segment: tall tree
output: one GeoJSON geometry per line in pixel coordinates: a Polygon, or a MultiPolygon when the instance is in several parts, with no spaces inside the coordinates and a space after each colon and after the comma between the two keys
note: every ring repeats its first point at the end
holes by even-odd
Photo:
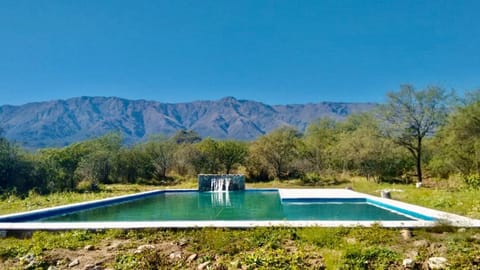
{"type": "Polygon", "coordinates": [[[380,111],[384,126],[382,129],[386,135],[390,138],[397,144],[407,149],[415,160],[416,165],[417,179],[421,183],[423,179],[422,172],[422,146],[423,140],[426,136],[430,136],[444,121],[448,112],[448,107],[449,95],[442,89],[438,87],[430,87],[419,91],[415,90],[413,86],[407,85],[402,85],[400,91],[388,93],[387,97],[388,99],[387,103],[382,106],[380,111]]]}
{"type": "Polygon", "coordinates": [[[324,171],[332,165],[332,151],[336,148],[335,145],[338,138],[338,124],[334,119],[324,118],[310,124],[307,128],[304,139],[305,147],[302,152],[302,156],[306,159],[309,165],[310,169],[317,173],[324,171]]]}
{"type": "Polygon", "coordinates": [[[279,179],[283,179],[289,176],[291,172],[293,160],[299,156],[299,144],[301,143],[300,138],[301,134],[295,129],[291,127],[281,127],[268,134],[261,137],[253,143],[251,150],[254,154],[254,156],[263,160],[257,164],[266,164],[272,171],[274,176],[279,179]]]}
{"type": "Polygon", "coordinates": [[[455,171],[464,175],[475,174],[480,174],[480,90],[471,94],[463,106],[458,107],[454,112],[449,115],[447,122],[442,128],[436,137],[439,144],[439,157],[442,167],[453,167],[455,171]]]}
{"type": "Polygon", "coordinates": [[[245,143],[236,141],[227,140],[225,141],[220,141],[218,146],[219,154],[219,162],[224,168],[227,174],[229,174],[236,164],[240,164],[244,162],[248,151],[247,145],[245,143]]]}
{"type": "Polygon", "coordinates": [[[413,165],[410,158],[404,149],[395,144],[389,139],[381,135],[378,119],[371,113],[351,114],[345,121],[339,124],[341,131],[338,137],[338,142],[335,147],[336,158],[344,164],[348,164],[349,171],[364,176],[368,179],[372,178],[376,181],[396,179],[400,178],[406,172],[411,169],[413,165]]]}

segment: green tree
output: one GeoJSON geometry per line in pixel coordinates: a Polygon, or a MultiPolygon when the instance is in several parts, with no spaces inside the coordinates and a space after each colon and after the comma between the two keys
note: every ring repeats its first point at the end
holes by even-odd
{"type": "Polygon", "coordinates": [[[466,176],[470,174],[480,174],[480,91],[471,94],[465,104],[459,107],[449,116],[445,125],[436,136],[436,141],[439,151],[438,156],[435,160],[443,168],[449,168],[466,176]]]}
{"type": "Polygon", "coordinates": [[[409,151],[415,161],[418,182],[422,182],[422,155],[423,151],[422,147],[423,139],[427,136],[431,136],[436,129],[444,122],[448,112],[448,103],[449,97],[442,88],[434,87],[430,87],[420,91],[416,91],[411,85],[402,85],[400,91],[388,93],[388,102],[381,106],[380,115],[382,119],[382,129],[387,137],[392,139],[395,143],[403,147],[409,151]]]}
{"type": "Polygon", "coordinates": [[[333,153],[335,150],[339,132],[338,125],[335,120],[328,118],[324,118],[311,123],[307,128],[304,138],[304,146],[302,153],[303,158],[307,161],[308,165],[305,169],[319,174],[332,167],[333,163],[333,153]]]}
{"type": "Polygon", "coordinates": [[[274,177],[281,179],[285,179],[292,173],[294,169],[292,165],[294,160],[299,156],[299,152],[301,141],[300,139],[301,135],[297,130],[291,127],[282,127],[275,130],[270,133],[259,138],[252,145],[252,153],[251,157],[259,160],[250,161],[250,164],[258,164],[259,166],[266,165],[271,171],[274,177]]]}
{"type": "Polygon", "coordinates": [[[339,129],[343,131],[338,135],[338,142],[335,148],[337,159],[341,159],[342,164],[348,164],[348,169],[352,172],[364,176],[368,179],[372,178],[376,181],[402,177],[412,166],[405,154],[405,150],[396,145],[390,140],[382,135],[379,126],[378,120],[370,113],[365,113],[361,114],[355,114],[348,117],[345,122],[341,123],[339,129]]]}
{"type": "Polygon", "coordinates": [[[220,141],[218,145],[219,161],[221,165],[225,170],[228,175],[236,165],[242,164],[244,162],[248,152],[248,149],[245,143],[237,141],[225,140],[227,141],[220,141]]]}
{"type": "Polygon", "coordinates": [[[172,140],[177,144],[192,144],[200,142],[202,139],[197,132],[196,132],[192,130],[179,130],[172,136],[172,140]]]}
{"type": "Polygon", "coordinates": [[[31,174],[33,169],[33,165],[25,156],[16,145],[12,144],[4,137],[0,136],[0,192],[2,189],[13,190],[20,193],[24,193],[35,186],[34,178],[31,174]]]}
{"type": "Polygon", "coordinates": [[[196,148],[199,150],[199,154],[197,156],[194,160],[195,166],[199,171],[201,173],[217,173],[221,170],[220,155],[220,148],[218,142],[211,138],[207,138],[196,144],[196,148]]]}
{"type": "Polygon", "coordinates": [[[144,148],[147,155],[151,161],[152,165],[153,173],[153,177],[157,179],[167,179],[167,172],[173,167],[174,161],[175,148],[175,144],[170,140],[160,138],[148,142],[145,144],[144,148]]]}

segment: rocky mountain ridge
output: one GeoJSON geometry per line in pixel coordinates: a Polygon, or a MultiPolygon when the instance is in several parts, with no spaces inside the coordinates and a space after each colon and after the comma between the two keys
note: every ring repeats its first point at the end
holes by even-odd
{"type": "Polygon", "coordinates": [[[287,105],[269,105],[256,101],[236,99],[232,97],[227,97],[213,101],[198,101],[183,103],[164,103],[156,101],[140,100],[131,100],[114,97],[80,97],[64,100],[30,103],[18,106],[5,105],[0,107],[0,126],[3,130],[4,136],[28,148],[37,148],[53,146],[63,146],[73,142],[103,135],[110,132],[121,132],[127,142],[132,143],[147,139],[151,135],[158,134],[171,135],[180,130],[193,130],[197,132],[203,137],[211,137],[219,139],[229,139],[250,140],[267,133],[281,126],[286,125],[294,126],[303,131],[311,121],[324,117],[329,117],[335,119],[342,119],[350,114],[367,111],[376,106],[372,103],[351,103],[329,102],[287,105]]]}

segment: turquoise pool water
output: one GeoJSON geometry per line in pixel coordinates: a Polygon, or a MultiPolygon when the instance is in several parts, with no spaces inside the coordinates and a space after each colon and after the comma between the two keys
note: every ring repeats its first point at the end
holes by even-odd
{"type": "Polygon", "coordinates": [[[206,220],[294,220],[334,220],[343,221],[348,220],[361,221],[365,220],[382,221],[395,221],[412,220],[412,218],[378,207],[365,201],[333,200],[309,201],[295,200],[291,201],[287,200],[282,201],[277,191],[247,191],[225,192],[203,192],[189,191],[187,192],[166,192],[134,200],[96,208],[78,211],[41,219],[42,222],[82,222],[105,221],[183,221],[206,220]]]}

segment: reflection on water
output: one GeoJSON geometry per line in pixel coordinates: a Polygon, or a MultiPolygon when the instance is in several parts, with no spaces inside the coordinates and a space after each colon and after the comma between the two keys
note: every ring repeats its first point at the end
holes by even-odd
{"type": "Polygon", "coordinates": [[[211,205],[214,207],[231,207],[232,205],[230,199],[230,192],[218,191],[214,192],[211,192],[211,205]]]}

